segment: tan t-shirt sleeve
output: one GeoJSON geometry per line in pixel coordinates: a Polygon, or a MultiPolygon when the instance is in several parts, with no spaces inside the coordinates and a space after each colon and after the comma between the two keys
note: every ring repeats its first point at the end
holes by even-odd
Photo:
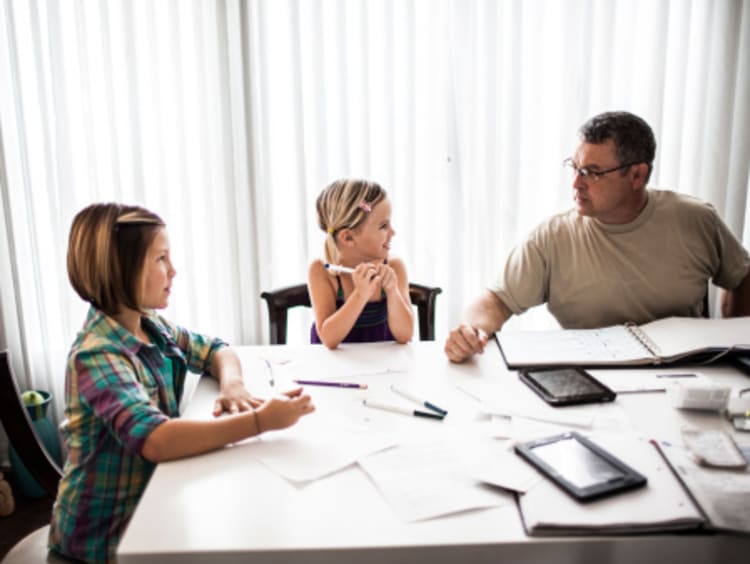
{"type": "Polygon", "coordinates": [[[533,307],[547,302],[549,290],[549,265],[540,245],[537,229],[522,243],[513,249],[507,259],[504,268],[486,288],[493,293],[516,315],[520,314],[533,307]]]}

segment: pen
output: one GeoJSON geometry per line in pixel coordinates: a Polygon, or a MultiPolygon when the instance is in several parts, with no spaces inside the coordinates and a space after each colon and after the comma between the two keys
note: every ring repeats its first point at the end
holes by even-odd
{"type": "Polygon", "coordinates": [[[398,406],[397,406],[364,399],[363,404],[368,407],[389,411],[402,414],[435,419],[442,420],[444,416],[436,413],[414,410],[398,406]]]}
{"type": "Polygon", "coordinates": [[[697,375],[693,373],[677,373],[673,374],[657,374],[656,377],[659,378],[692,378],[697,377],[697,375]]]}
{"type": "Polygon", "coordinates": [[[367,389],[368,385],[366,384],[353,383],[343,382],[325,381],[305,380],[294,380],[294,382],[301,385],[322,386],[337,387],[344,388],[367,389]]]}
{"type": "Polygon", "coordinates": [[[325,263],[325,268],[333,272],[343,273],[347,273],[352,274],[356,269],[336,264],[325,263]]]}
{"type": "Polygon", "coordinates": [[[270,386],[274,386],[275,385],[275,381],[273,369],[271,364],[268,359],[263,358],[265,359],[263,359],[267,369],[269,377],[269,382],[270,386]]]}
{"type": "Polygon", "coordinates": [[[444,409],[426,400],[421,399],[417,397],[406,391],[399,388],[394,385],[391,385],[391,390],[405,398],[410,400],[418,404],[422,405],[431,410],[434,411],[443,416],[447,415],[447,410],[444,409]]]}

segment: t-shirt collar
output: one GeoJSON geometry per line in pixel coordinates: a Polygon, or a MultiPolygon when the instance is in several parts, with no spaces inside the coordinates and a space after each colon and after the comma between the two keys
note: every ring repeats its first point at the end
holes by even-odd
{"type": "Polygon", "coordinates": [[[604,223],[593,217],[592,220],[596,226],[604,231],[611,233],[625,233],[633,231],[637,229],[647,222],[654,212],[655,206],[654,199],[648,190],[646,191],[647,199],[646,204],[637,217],[633,221],[623,224],[614,224],[604,223]]]}

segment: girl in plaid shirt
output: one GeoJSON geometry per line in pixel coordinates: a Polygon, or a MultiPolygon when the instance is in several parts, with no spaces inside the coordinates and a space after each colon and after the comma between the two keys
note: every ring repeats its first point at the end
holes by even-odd
{"type": "Polygon", "coordinates": [[[87,318],[69,353],[66,374],[66,420],[61,427],[69,452],[53,509],[49,548],[64,556],[88,562],[113,562],[118,541],[157,463],[201,453],[271,430],[287,427],[315,409],[307,395],[299,388],[265,401],[252,396],[245,388],[238,357],[223,341],[194,333],[173,324],[153,311],[167,307],[175,270],[170,260],[169,242],[164,222],[156,215],[140,207],[115,204],[94,204],[76,214],[70,232],[67,262],[70,282],[80,297],[91,304],[87,318]],[[210,373],[220,383],[220,394],[214,406],[214,416],[228,411],[233,416],[207,421],[179,420],[178,405],[187,371],[210,373]]]}

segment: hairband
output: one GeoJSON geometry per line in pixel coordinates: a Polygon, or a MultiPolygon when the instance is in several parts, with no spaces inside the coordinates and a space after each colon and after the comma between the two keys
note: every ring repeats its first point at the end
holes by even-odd
{"type": "Polygon", "coordinates": [[[372,208],[370,204],[363,198],[364,199],[361,199],[358,205],[358,208],[368,213],[372,211],[372,208]]]}
{"type": "Polygon", "coordinates": [[[333,227],[328,227],[326,231],[327,231],[328,234],[333,235],[335,230],[334,229],[333,227]]]}

